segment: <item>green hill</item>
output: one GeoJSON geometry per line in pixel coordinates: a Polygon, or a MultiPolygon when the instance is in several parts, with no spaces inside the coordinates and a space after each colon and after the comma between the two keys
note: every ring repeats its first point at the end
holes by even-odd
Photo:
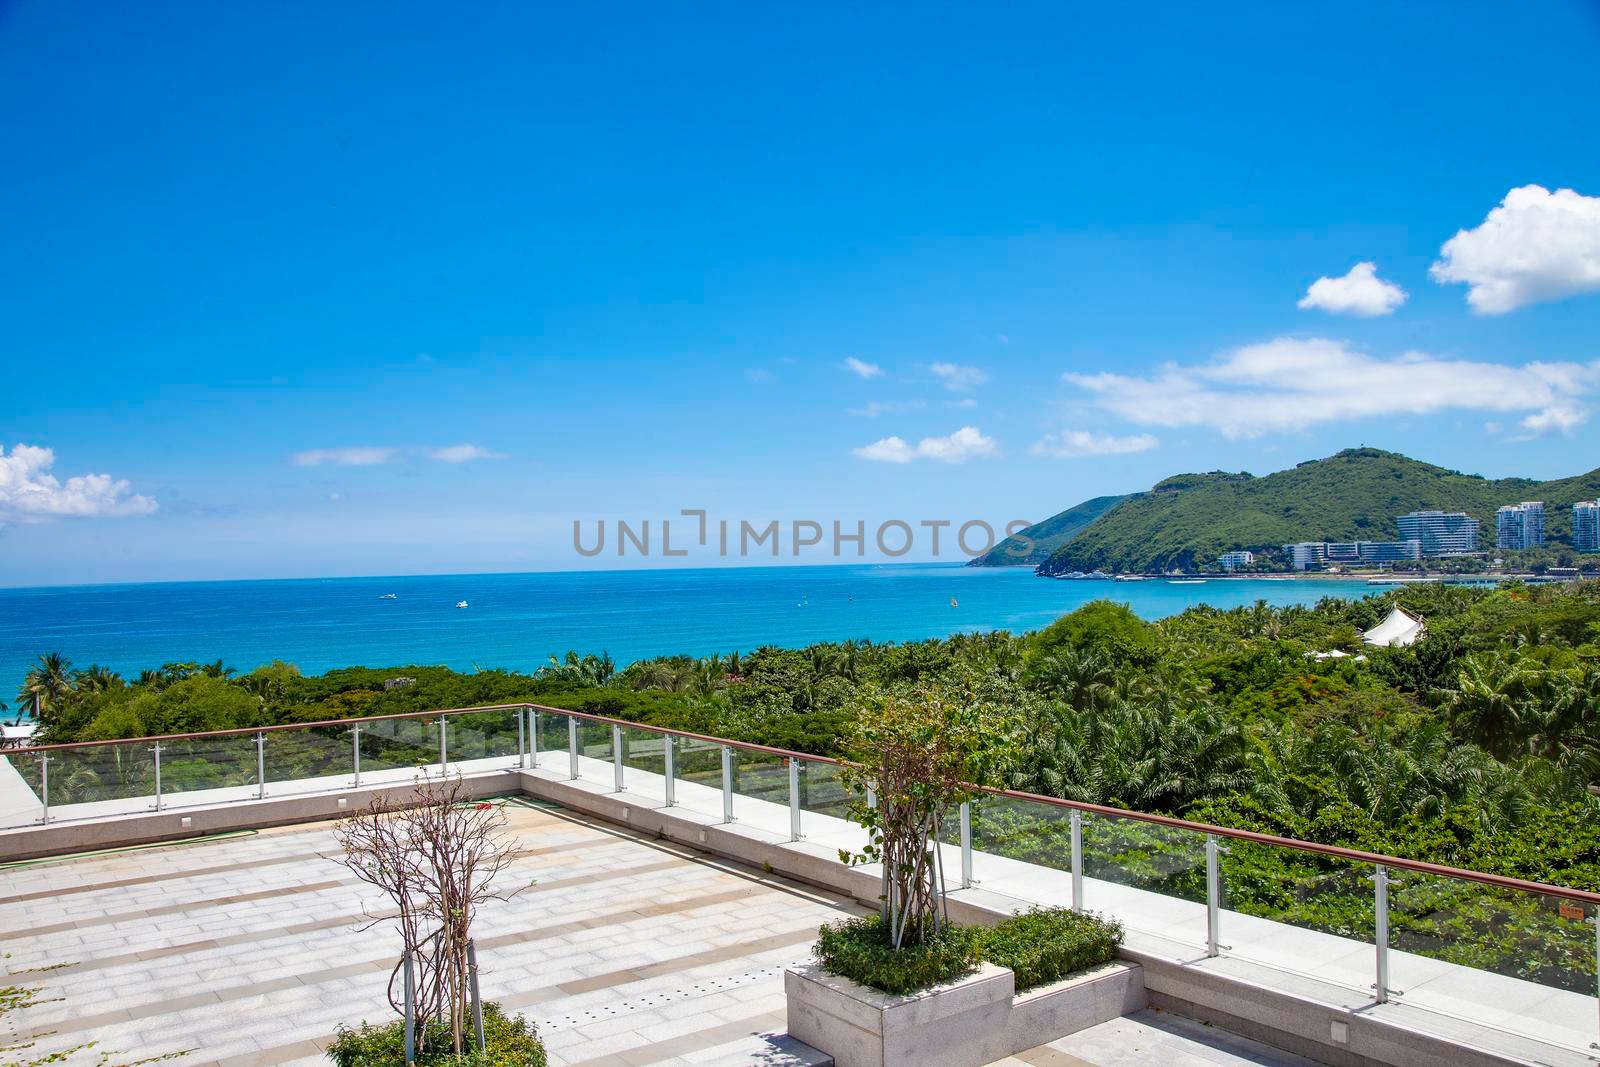
{"type": "Polygon", "coordinates": [[[989,552],[970,561],[969,566],[1038,566],[1056,550],[1110,509],[1128,498],[1124,496],[1103,496],[1090,499],[1031,526],[1000,542],[989,552]]]}
{"type": "Polygon", "coordinates": [[[1547,540],[1570,544],[1572,502],[1600,497],[1600,470],[1570,478],[1543,482],[1518,478],[1491,480],[1446,469],[1378,449],[1359,448],[1265,476],[1220,472],[1178,475],[1158,483],[1150,492],[1128,496],[1063,543],[1039,567],[1040,574],[1053,575],[1082,569],[1129,572],[1201,569],[1232,548],[1278,553],[1284,543],[1306,540],[1392,540],[1398,538],[1396,516],[1419,508],[1464,511],[1482,521],[1484,546],[1493,548],[1495,511],[1499,505],[1532,499],[1546,503],[1547,540]]]}

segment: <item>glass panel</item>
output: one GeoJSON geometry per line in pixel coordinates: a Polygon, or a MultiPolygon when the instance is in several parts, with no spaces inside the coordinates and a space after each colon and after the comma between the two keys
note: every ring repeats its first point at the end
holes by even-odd
{"type": "Polygon", "coordinates": [[[1060,906],[1071,906],[1071,837],[1070,810],[1060,806],[1008,797],[986,796],[973,802],[972,825],[974,876],[988,888],[1029,901],[1060,906]]]}
{"type": "Polygon", "coordinates": [[[353,769],[353,746],[349,728],[342,726],[321,726],[266,733],[265,766],[270,794],[347,788],[353,769]]]}
{"type": "Polygon", "coordinates": [[[468,713],[447,717],[448,729],[448,752],[451,763],[481,760],[492,760],[495,767],[502,767],[517,761],[518,728],[517,716],[521,714],[520,709],[468,713]]]}
{"type": "Polygon", "coordinates": [[[1083,841],[1084,909],[1126,916],[1125,925],[1186,944],[1205,945],[1207,930],[1206,919],[1205,834],[1131,819],[1086,812],[1082,813],[1083,841]]]}
{"type": "Polygon", "coordinates": [[[790,832],[788,770],[788,759],[776,754],[733,748],[733,785],[735,818],[739,821],[778,833],[787,838],[790,832]]]}
{"type": "Polygon", "coordinates": [[[580,763],[580,777],[604,782],[609,785],[614,782],[614,769],[612,765],[612,727],[608,724],[578,718],[580,763]]]}
{"type": "Polygon", "coordinates": [[[848,809],[853,799],[840,780],[840,769],[838,765],[802,760],[800,766],[800,802],[803,813],[802,830],[807,839],[826,845],[853,850],[859,849],[865,840],[863,830],[848,819],[848,809]]]}
{"type": "Polygon", "coordinates": [[[1587,1050],[1594,1025],[1596,949],[1593,909],[1579,902],[1416,872],[1390,869],[1390,987],[1403,992],[1405,1003],[1587,1050]]]}
{"type": "MultiPolygon", "coordinates": [[[[65,809],[73,805],[138,799],[141,803],[112,805],[110,811],[134,810],[153,805],[154,785],[154,757],[149,742],[54,750],[49,753],[49,796],[52,819],[82,817],[94,812],[74,812],[65,809]]],[[[42,786],[39,760],[34,757],[19,757],[12,762],[36,797],[40,794],[42,786]]]]}
{"type": "Polygon", "coordinates": [[[0,827],[18,827],[39,823],[43,813],[42,801],[41,766],[38,758],[32,753],[7,757],[0,755],[0,775],[9,776],[14,772],[26,788],[9,790],[0,796],[0,827]]]}
{"type": "Polygon", "coordinates": [[[419,768],[427,768],[430,774],[438,774],[438,720],[433,718],[389,719],[363,723],[361,727],[361,772],[363,785],[375,782],[406,782],[415,777],[419,768]]]}
{"type": "Polygon", "coordinates": [[[569,716],[540,711],[535,714],[537,738],[538,766],[553,769],[565,772],[568,768],[569,736],[569,716]]]}
{"type": "Polygon", "coordinates": [[[681,737],[676,740],[675,770],[677,779],[675,790],[675,800],[677,804],[705,814],[721,817],[722,811],[721,758],[722,747],[716,743],[681,737]]]}
{"type": "Polygon", "coordinates": [[[1227,953],[1369,993],[1375,978],[1373,867],[1318,854],[1242,840],[1228,840],[1220,859],[1223,913],[1220,919],[1221,941],[1229,947],[1227,953]]]}
{"type": "Polygon", "coordinates": [[[257,748],[254,734],[219,736],[161,742],[161,789],[164,800],[179,794],[200,794],[215,790],[227,790],[213,797],[191,796],[184,801],[190,803],[217,800],[244,799],[254,795],[257,782],[257,748]]]}
{"type": "Polygon", "coordinates": [[[664,776],[665,772],[665,741],[663,735],[641,729],[623,728],[621,732],[623,743],[623,760],[625,767],[625,786],[627,791],[664,802],[665,798],[664,776]]]}

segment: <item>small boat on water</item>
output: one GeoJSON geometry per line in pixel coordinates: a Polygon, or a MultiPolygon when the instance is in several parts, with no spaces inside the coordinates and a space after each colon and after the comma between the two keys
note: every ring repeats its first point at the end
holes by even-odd
{"type": "Polygon", "coordinates": [[[1199,578],[1174,578],[1168,580],[1168,584],[1179,585],[1188,585],[1205,584],[1206,580],[1199,578]]]}
{"type": "Polygon", "coordinates": [[[1115,582],[1141,582],[1147,580],[1147,576],[1141,575],[1125,574],[1115,576],[1115,582]]]}
{"type": "Polygon", "coordinates": [[[379,596],[378,599],[383,600],[397,600],[398,598],[397,594],[393,593],[387,593],[379,596]]]}
{"type": "Polygon", "coordinates": [[[469,606],[467,600],[461,600],[456,603],[455,606],[458,609],[465,609],[469,606]]]}

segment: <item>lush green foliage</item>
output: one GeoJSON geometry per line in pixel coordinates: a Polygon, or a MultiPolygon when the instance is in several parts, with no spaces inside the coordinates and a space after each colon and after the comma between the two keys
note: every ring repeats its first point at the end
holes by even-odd
{"type": "Polygon", "coordinates": [[[1558,543],[1570,539],[1570,503],[1600,496],[1600,469],[1572,478],[1543,482],[1521,479],[1489,480],[1448,470],[1377,449],[1359,448],[1262,477],[1219,472],[1175,476],[1122,501],[1057,548],[1041,566],[1042,574],[1061,574],[1076,570],[1141,571],[1192,570],[1210,566],[1223,551],[1248,548],[1276,560],[1283,544],[1306,540],[1392,540],[1399,537],[1395,517],[1413,510],[1434,508],[1465,512],[1483,521],[1488,545],[1493,546],[1495,509],[1503,503],[1531,499],[1546,500],[1547,538],[1558,543]]]}
{"type": "Polygon", "coordinates": [[[897,996],[907,994],[961,978],[975,970],[981,961],[982,931],[974,927],[946,924],[917,943],[895,948],[891,940],[889,924],[880,916],[875,915],[822,926],[814,951],[819,964],[828,972],[897,996]]]}
{"type": "Polygon", "coordinates": [[[982,955],[985,961],[1014,970],[1017,993],[1058,981],[1076,972],[1101,965],[1115,958],[1122,939],[1122,927],[1117,923],[1107,919],[1062,908],[1035,908],[1002,921],[983,933],[982,955]]]}
{"type": "MultiPolygon", "coordinates": [[[[462,1067],[543,1067],[547,1062],[546,1053],[534,1026],[520,1016],[507,1016],[497,1003],[485,1002],[484,1009],[485,1053],[474,1051],[458,1058],[451,1052],[448,1029],[442,1025],[429,1030],[415,1061],[420,1067],[442,1067],[447,1064],[462,1067]]],[[[395,1019],[379,1027],[364,1023],[358,1028],[340,1028],[337,1039],[328,1047],[328,1055],[338,1067],[405,1067],[403,1020],[395,1019]]]]}

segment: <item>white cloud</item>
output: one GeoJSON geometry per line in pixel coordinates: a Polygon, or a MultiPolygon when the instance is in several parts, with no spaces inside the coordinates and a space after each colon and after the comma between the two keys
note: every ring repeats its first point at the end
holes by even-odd
{"type": "Polygon", "coordinates": [[[1527,413],[1522,424],[1529,433],[1571,429],[1588,417],[1582,398],[1600,386],[1600,363],[1532,363],[1521,365],[1439,359],[1414,351],[1386,361],[1352,350],[1343,342],[1321,339],[1278,339],[1234,350],[1208,364],[1195,366],[1166,365],[1151,377],[1066,373],[1064,380],[1086,391],[1100,407],[1139,425],[1172,427],[1209,426],[1232,438],[1299,430],[1322,423],[1380,416],[1426,415],[1452,409],[1497,413],[1527,413]]]}
{"type": "Polygon", "coordinates": [[[478,460],[495,460],[507,458],[502,454],[467,442],[435,449],[429,452],[430,458],[447,463],[456,464],[478,460]]]}
{"type": "Polygon", "coordinates": [[[1141,453],[1159,447],[1159,439],[1149,433],[1126,436],[1098,435],[1082,430],[1071,430],[1056,434],[1049,434],[1029,448],[1032,454],[1060,458],[1068,458],[1141,453]]]}
{"type": "Polygon", "coordinates": [[[1297,305],[1300,309],[1319,309],[1330,313],[1372,317],[1390,314],[1406,301],[1408,295],[1397,285],[1377,277],[1375,262],[1361,262],[1354,265],[1346,275],[1336,278],[1324,276],[1313,282],[1297,305]]]}
{"type": "Polygon", "coordinates": [[[848,414],[859,417],[874,418],[884,415],[902,414],[923,408],[926,404],[918,399],[911,401],[889,402],[872,401],[860,408],[848,409],[848,414]]]}
{"type": "Polygon", "coordinates": [[[1586,197],[1568,188],[1551,192],[1537,184],[1512,189],[1476,229],[1461,230],[1441,247],[1441,258],[1431,266],[1431,275],[1437,282],[1469,284],[1468,303],[1479,314],[1502,314],[1530,304],[1600,289],[1600,197],[1586,197]]]}
{"type": "Polygon", "coordinates": [[[948,436],[923,438],[914,447],[898,436],[892,436],[853,450],[853,455],[877,462],[908,463],[916,459],[925,458],[947,463],[961,463],[970,458],[989,457],[999,454],[996,442],[971,426],[964,426],[948,436]]]}
{"type": "Polygon", "coordinates": [[[947,362],[936,362],[930,365],[931,372],[940,379],[947,389],[959,392],[966,392],[987,381],[989,374],[976,367],[959,365],[947,362]]]}
{"type": "Polygon", "coordinates": [[[296,466],[319,466],[325,464],[348,466],[367,466],[384,464],[396,458],[398,450],[393,448],[377,447],[349,447],[345,448],[315,449],[295,453],[290,460],[296,466]]]}
{"type": "Polygon", "coordinates": [[[39,521],[53,517],[97,517],[146,515],[158,509],[156,501],[148,497],[131,493],[129,483],[106,474],[91,474],[69,477],[64,484],[50,473],[55,461],[53,449],[17,444],[8,456],[0,445],[0,518],[13,518],[25,521],[39,521]]]}
{"type": "Polygon", "coordinates": [[[863,361],[854,357],[847,357],[843,364],[846,369],[864,379],[870,379],[884,376],[884,372],[880,365],[863,361]]]}
{"type": "Polygon", "coordinates": [[[967,409],[975,408],[979,402],[974,398],[969,396],[955,400],[947,401],[946,406],[954,408],[967,409]]]}

